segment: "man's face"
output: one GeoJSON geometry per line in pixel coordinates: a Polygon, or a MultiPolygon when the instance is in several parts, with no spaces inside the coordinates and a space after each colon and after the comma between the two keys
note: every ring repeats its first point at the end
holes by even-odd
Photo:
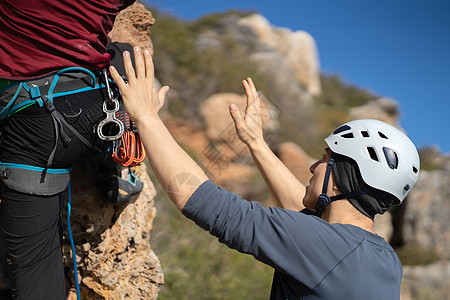
{"type": "MultiPolygon", "coordinates": [[[[311,210],[315,210],[315,206],[318,200],[319,195],[322,193],[323,184],[328,162],[330,158],[331,152],[329,148],[326,148],[322,158],[310,166],[310,171],[312,174],[309,185],[306,187],[306,191],[305,195],[303,199],[303,205],[307,208],[311,210]]],[[[330,180],[329,182],[327,194],[332,190],[333,183],[332,176],[330,176],[330,180]]]]}

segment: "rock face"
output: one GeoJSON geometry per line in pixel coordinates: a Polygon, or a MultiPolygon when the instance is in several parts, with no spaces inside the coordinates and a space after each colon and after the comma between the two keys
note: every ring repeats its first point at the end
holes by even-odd
{"type": "Polygon", "coordinates": [[[444,259],[450,262],[450,240],[449,227],[450,203],[448,200],[450,196],[450,171],[440,170],[434,171],[421,171],[419,180],[414,187],[414,192],[408,198],[408,208],[406,212],[404,228],[405,243],[409,244],[414,243],[421,245],[424,248],[433,251],[440,259],[444,259]]]}
{"type": "Polygon", "coordinates": [[[303,31],[292,32],[290,29],[273,27],[262,15],[254,14],[243,18],[233,15],[226,16],[218,22],[215,27],[199,34],[196,38],[196,48],[216,50],[220,52],[224,50],[226,41],[233,41],[243,47],[245,55],[249,55],[251,60],[260,73],[270,74],[273,81],[274,97],[296,103],[311,102],[311,95],[316,96],[321,93],[321,89],[318,56],[314,39],[307,33],[303,31]]]}
{"type": "MultiPolygon", "coordinates": [[[[158,259],[152,250],[150,244],[150,232],[156,212],[153,201],[156,191],[147,173],[145,165],[140,165],[135,171],[136,175],[144,182],[144,190],[138,195],[132,196],[124,203],[114,204],[108,202],[101,190],[96,189],[93,184],[94,180],[83,172],[83,168],[76,166],[72,172],[72,209],[71,224],[76,250],[82,299],[156,299],[159,285],[164,283],[162,270],[158,259]]],[[[73,271],[70,246],[66,237],[63,250],[65,256],[66,278],[73,278],[73,271]]]]}
{"type": "Polygon", "coordinates": [[[403,299],[447,299],[450,294],[450,287],[448,284],[448,279],[450,275],[450,244],[449,225],[450,205],[448,200],[450,196],[450,170],[421,171],[418,181],[409,195],[406,201],[408,201],[404,219],[403,228],[404,241],[406,245],[410,245],[424,249],[435,257],[435,262],[429,265],[405,266],[403,279],[402,290],[403,299]]]}
{"type": "Polygon", "coordinates": [[[151,27],[155,22],[151,12],[145,8],[142,4],[135,2],[135,3],[119,13],[116,19],[112,31],[108,34],[112,42],[119,42],[128,43],[134,46],[138,46],[150,50],[153,55],[153,46],[150,37],[151,27]]]}

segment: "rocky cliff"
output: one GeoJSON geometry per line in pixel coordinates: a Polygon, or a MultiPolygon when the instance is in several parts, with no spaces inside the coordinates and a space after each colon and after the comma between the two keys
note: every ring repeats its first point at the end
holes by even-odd
{"type": "MultiPolygon", "coordinates": [[[[257,35],[259,41],[261,53],[265,51],[261,49],[268,48],[273,52],[281,54],[286,60],[289,66],[294,70],[295,78],[305,87],[309,94],[315,96],[320,95],[321,92],[319,59],[316,44],[314,38],[308,33],[304,31],[293,31],[287,28],[277,28],[272,25],[262,16],[258,14],[253,14],[239,20],[238,23],[241,26],[247,27],[257,35]]],[[[254,60],[258,56],[258,52],[253,54],[254,60]]]]}
{"type": "MultiPolygon", "coordinates": [[[[132,196],[124,203],[109,203],[103,191],[96,186],[95,164],[90,160],[76,164],[71,174],[72,196],[72,209],[71,224],[76,250],[80,287],[82,299],[157,299],[159,286],[164,283],[163,273],[158,259],[150,246],[150,233],[156,213],[153,200],[156,195],[155,188],[148,175],[145,164],[135,168],[135,173],[144,183],[144,190],[138,195],[132,196]]],[[[73,286],[73,276],[72,255],[66,234],[63,250],[65,260],[66,278],[71,280],[67,286],[73,286]]]]}

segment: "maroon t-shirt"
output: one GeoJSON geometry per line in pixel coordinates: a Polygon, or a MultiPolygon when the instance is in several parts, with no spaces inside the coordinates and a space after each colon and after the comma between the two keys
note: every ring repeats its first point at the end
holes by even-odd
{"type": "Polygon", "coordinates": [[[17,80],[37,78],[54,72],[66,67],[78,66],[93,70],[100,69],[108,66],[110,58],[106,51],[107,40],[107,34],[112,28],[115,18],[120,11],[136,0],[0,0],[0,78],[17,80]]]}

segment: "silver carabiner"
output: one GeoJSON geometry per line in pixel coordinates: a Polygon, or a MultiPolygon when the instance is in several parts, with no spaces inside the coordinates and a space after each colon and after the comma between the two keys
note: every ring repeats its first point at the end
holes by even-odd
{"type": "Polygon", "coordinates": [[[113,94],[110,88],[108,78],[107,71],[105,67],[103,70],[103,72],[104,78],[107,91],[108,100],[108,104],[111,105],[112,105],[112,100],[113,102],[112,96],[113,94]]]}
{"type": "Polygon", "coordinates": [[[112,98],[111,100],[114,105],[114,108],[110,110],[108,109],[108,105],[107,101],[103,101],[103,110],[106,114],[106,118],[104,119],[98,124],[97,129],[97,133],[100,139],[107,141],[113,141],[119,139],[123,135],[124,131],[124,125],[120,120],[116,118],[116,113],[119,109],[119,103],[117,99],[112,98]],[[116,135],[108,136],[103,134],[103,128],[106,124],[110,124],[113,123],[119,126],[119,131],[116,135]]]}

